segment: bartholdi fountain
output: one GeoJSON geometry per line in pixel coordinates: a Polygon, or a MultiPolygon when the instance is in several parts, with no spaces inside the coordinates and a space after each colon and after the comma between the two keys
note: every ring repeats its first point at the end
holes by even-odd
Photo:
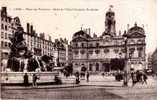
{"type": "Polygon", "coordinates": [[[50,71],[52,70],[47,70],[47,68],[43,59],[41,59],[45,57],[45,56],[38,58],[37,57],[33,55],[33,53],[29,50],[28,49],[26,45],[25,40],[23,36],[23,34],[24,32],[22,27],[18,27],[17,30],[10,39],[12,44],[10,48],[11,50],[8,61],[7,66],[7,70],[10,70],[12,72],[33,72],[37,70],[40,71],[50,71]]]}
{"type": "Polygon", "coordinates": [[[23,77],[25,73],[27,73],[29,77],[29,81],[31,82],[32,80],[32,76],[35,72],[40,78],[39,82],[51,82],[53,81],[55,76],[58,75],[59,75],[58,72],[50,70],[47,70],[47,64],[45,64],[44,59],[41,59],[45,57],[45,56],[39,58],[35,57],[31,51],[29,50],[28,49],[23,36],[24,32],[22,27],[18,27],[17,30],[10,39],[11,40],[10,53],[7,63],[6,70],[5,72],[1,72],[1,78],[2,84],[23,83],[23,77]]]}

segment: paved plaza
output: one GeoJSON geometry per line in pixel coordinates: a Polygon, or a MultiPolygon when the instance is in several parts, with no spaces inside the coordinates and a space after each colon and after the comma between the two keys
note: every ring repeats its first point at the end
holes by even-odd
{"type": "Polygon", "coordinates": [[[2,87],[2,100],[112,100],[110,99],[119,100],[156,100],[157,96],[157,82],[156,78],[150,77],[148,79],[148,84],[141,85],[143,84],[140,83],[136,84],[133,88],[131,85],[131,81],[129,82],[129,86],[127,87],[122,87],[122,82],[118,82],[113,79],[115,78],[111,76],[107,76],[103,77],[99,75],[95,75],[90,77],[90,81],[88,83],[87,81],[82,79],[79,85],[76,85],[74,79],[75,81],[74,77],[64,78],[62,76],[63,82],[63,84],[61,85],[42,85],[34,88],[30,86],[31,87],[15,86],[8,86],[2,87]]]}

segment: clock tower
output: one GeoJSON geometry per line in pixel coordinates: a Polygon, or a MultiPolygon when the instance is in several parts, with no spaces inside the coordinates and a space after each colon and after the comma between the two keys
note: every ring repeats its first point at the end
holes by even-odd
{"type": "Polygon", "coordinates": [[[115,24],[116,23],[115,18],[115,14],[112,10],[113,6],[111,5],[109,9],[106,13],[105,20],[105,33],[112,35],[110,36],[115,36],[116,35],[115,24]]]}

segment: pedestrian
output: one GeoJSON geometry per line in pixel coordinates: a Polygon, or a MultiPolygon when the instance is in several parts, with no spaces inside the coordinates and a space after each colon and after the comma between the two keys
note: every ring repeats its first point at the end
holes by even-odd
{"type": "Polygon", "coordinates": [[[87,70],[86,77],[88,83],[89,81],[89,72],[87,70]]]}
{"type": "Polygon", "coordinates": [[[134,86],[137,82],[137,76],[136,72],[132,72],[134,73],[131,73],[132,81],[132,86],[134,86]]]}
{"type": "Polygon", "coordinates": [[[136,71],[136,76],[137,82],[141,82],[141,72],[140,74],[139,70],[136,71]]]}
{"type": "Polygon", "coordinates": [[[79,84],[80,82],[79,78],[79,74],[78,70],[75,74],[76,78],[76,84],[79,84]]]}
{"type": "Polygon", "coordinates": [[[37,85],[37,80],[38,78],[36,74],[33,74],[33,79],[32,77],[33,81],[32,79],[33,82],[32,83],[33,87],[36,87],[37,85]]]}
{"type": "Polygon", "coordinates": [[[28,86],[29,84],[28,76],[26,72],[23,78],[24,78],[24,86],[28,86]]]}
{"type": "Polygon", "coordinates": [[[104,76],[104,71],[102,74],[103,78],[104,76]]]}
{"type": "Polygon", "coordinates": [[[143,83],[147,84],[147,76],[144,72],[143,77],[143,83]]]}

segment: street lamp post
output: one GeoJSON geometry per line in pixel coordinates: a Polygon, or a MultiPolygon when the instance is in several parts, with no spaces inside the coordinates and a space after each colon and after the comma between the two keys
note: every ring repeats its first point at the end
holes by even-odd
{"type": "Polygon", "coordinates": [[[60,67],[60,63],[59,58],[60,54],[59,56],[60,43],[58,40],[57,45],[57,55],[58,53],[57,57],[58,55],[57,60],[57,67],[60,67]]]}
{"type": "Polygon", "coordinates": [[[124,40],[125,44],[124,42],[125,52],[125,62],[124,73],[123,86],[128,86],[128,67],[127,63],[128,63],[127,50],[127,38],[125,36],[124,40]]]}

